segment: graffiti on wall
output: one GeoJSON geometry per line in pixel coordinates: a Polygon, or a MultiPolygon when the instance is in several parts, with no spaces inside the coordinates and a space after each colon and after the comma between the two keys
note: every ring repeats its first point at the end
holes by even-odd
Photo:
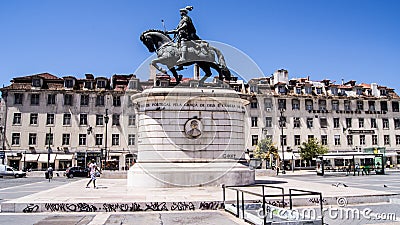
{"type": "MultiPolygon", "coordinates": [[[[199,210],[216,210],[224,208],[223,202],[215,201],[204,201],[200,202],[144,202],[122,203],[43,203],[41,210],[43,212],[125,212],[148,211],[185,211],[192,210],[190,211],[199,210]]],[[[25,213],[30,213],[39,212],[40,204],[27,204],[27,206],[21,211],[25,213]]]]}

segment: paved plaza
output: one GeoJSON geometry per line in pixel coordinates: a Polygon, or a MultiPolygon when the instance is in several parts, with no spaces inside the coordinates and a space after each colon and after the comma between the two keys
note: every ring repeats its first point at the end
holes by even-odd
{"type": "MultiPolygon", "coordinates": [[[[126,184],[126,179],[110,179],[100,178],[97,183],[98,188],[85,188],[88,179],[70,180],[55,187],[50,185],[48,189],[6,201],[1,202],[2,211],[0,219],[0,224],[7,224],[8,219],[20,215],[27,215],[27,213],[33,213],[29,224],[54,224],[58,219],[65,224],[135,224],[130,221],[137,221],[140,225],[139,221],[152,221],[147,224],[157,224],[161,221],[165,224],[244,224],[243,221],[228,213],[223,211],[222,186],[165,188],[129,188],[126,184]]],[[[256,183],[285,188],[286,193],[290,188],[322,192],[325,207],[337,207],[337,197],[345,197],[347,201],[347,207],[370,208],[376,211],[400,213],[393,210],[399,205],[398,185],[400,173],[388,173],[388,175],[359,176],[327,176],[323,177],[317,176],[312,172],[302,171],[296,171],[275,177],[258,175],[256,183]],[[340,185],[334,185],[338,183],[344,183],[347,187],[340,185]]],[[[327,224],[373,224],[392,221],[385,221],[371,220],[363,218],[350,221],[346,219],[342,220],[326,217],[327,224]]],[[[311,197],[301,203],[296,207],[316,207],[319,203],[313,201],[311,197]]],[[[226,202],[234,202],[237,194],[233,191],[226,190],[226,202]]],[[[252,201],[257,200],[247,195],[246,200],[252,201]]],[[[40,183],[44,188],[47,181],[43,179],[40,183]]],[[[2,188],[0,194],[9,190],[9,188],[2,188]]],[[[276,194],[278,191],[271,191],[266,194],[276,194]]],[[[396,217],[395,222],[400,223],[396,217]]],[[[30,185],[24,185],[21,189],[30,185]]],[[[65,179],[61,177],[57,179],[65,179]]]]}

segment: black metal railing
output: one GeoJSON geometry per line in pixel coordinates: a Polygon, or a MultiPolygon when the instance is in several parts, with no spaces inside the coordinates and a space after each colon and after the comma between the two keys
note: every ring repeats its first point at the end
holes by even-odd
{"type": "Polygon", "coordinates": [[[250,185],[228,186],[222,185],[223,193],[223,204],[226,208],[226,190],[232,190],[236,192],[236,201],[235,199],[236,207],[236,212],[235,216],[239,218],[240,216],[240,208],[242,212],[242,217],[246,222],[245,211],[245,194],[252,195],[252,196],[261,197],[262,199],[263,224],[266,225],[267,223],[267,217],[265,216],[267,212],[267,206],[266,208],[267,203],[266,198],[279,198],[280,200],[277,205],[277,207],[285,208],[286,204],[285,201],[285,197],[289,197],[289,209],[292,210],[293,208],[293,197],[304,196],[318,196],[319,202],[318,200],[321,216],[321,222],[323,225],[323,200],[322,193],[318,192],[302,190],[298,189],[288,189],[289,193],[285,195],[284,188],[280,187],[258,184],[260,185],[250,185]],[[267,194],[265,189],[279,189],[281,192],[281,194],[267,194]],[[245,190],[245,188],[253,188],[255,187],[261,187],[261,194],[250,190],[245,190]],[[299,192],[301,193],[294,193],[299,192]]]}

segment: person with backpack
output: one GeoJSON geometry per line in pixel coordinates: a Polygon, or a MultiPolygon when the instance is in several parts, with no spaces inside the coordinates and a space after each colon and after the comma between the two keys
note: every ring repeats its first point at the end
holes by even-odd
{"type": "Polygon", "coordinates": [[[97,166],[97,165],[94,160],[93,158],[92,161],[89,165],[90,175],[90,179],[86,186],[86,188],[90,188],[89,186],[92,181],[93,181],[94,188],[98,188],[96,186],[96,177],[97,173],[100,173],[100,171],[97,166]]]}

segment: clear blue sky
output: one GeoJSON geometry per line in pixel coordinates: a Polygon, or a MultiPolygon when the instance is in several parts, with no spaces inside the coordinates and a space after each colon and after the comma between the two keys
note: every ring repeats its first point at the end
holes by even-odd
{"type": "Polygon", "coordinates": [[[291,78],[310,76],[314,81],[326,78],[339,82],[343,79],[369,83],[373,82],[394,88],[400,93],[399,77],[400,73],[400,0],[292,0],[228,1],[205,0],[197,1],[133,0],[63,0],[0,0],[0,84],[8,85],[12,77],[48,72],[58,76],[71,75],[81,77],[86,73],[92,73],[96,76],[110,76],[114,74],[129,74],[134,72],[145,59],[151,55],[139,40],[139,34],[148,29],[162,29],[161,19],[165,20],[167,29],[175,28],[180,18],[179,9],[192,4],[194,9],[190,14],[198,31],[198,35],[203,39],[218,41],[234,46],[250,56],[267,76],[277,69],[286,68],[291,78]]]}

